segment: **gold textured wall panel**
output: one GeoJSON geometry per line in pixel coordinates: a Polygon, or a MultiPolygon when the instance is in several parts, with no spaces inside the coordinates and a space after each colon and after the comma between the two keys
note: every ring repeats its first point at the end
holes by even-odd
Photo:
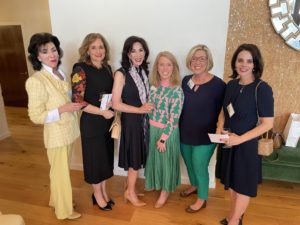
{"type": "Polygon", "coordinates": [[[262,78],[272,86],[275,100],[275,118],[274,131],[282,131],[286,123],[290,113],[300,113],[300,51],[297,51],[288,46],[280,35],[276,33],[270,20],[271,16],[268,4],[268,0],[231,0],[230,15],[227,39],[224,79],[228,81],[228,77],[231,73],[231,69],[230,64],[233,53],[240,44],[247,43],[256,44],[260,49],[264,58],[265,66],[264,72],[262,78]]]}

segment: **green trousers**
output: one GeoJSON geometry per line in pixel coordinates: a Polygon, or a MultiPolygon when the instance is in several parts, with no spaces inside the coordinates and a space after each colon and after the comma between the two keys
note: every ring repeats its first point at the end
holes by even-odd
{"type": "Polygon", "coordinates": [[[217,144],[201,145],[196,146],[192,145],[181,144],[181,153],[187,168],[188,174],[190,181],[191,185],[197,187],[197,194],[199,199],[203,200],[207,200],[208,196],[209,183],[209,179],[208,166],[215,149],[216,145],[217,144]]]}

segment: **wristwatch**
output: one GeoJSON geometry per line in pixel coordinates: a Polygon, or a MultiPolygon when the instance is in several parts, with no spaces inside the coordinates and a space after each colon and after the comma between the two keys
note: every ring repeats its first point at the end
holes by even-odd
{"type": "Polygon", "coordinates": [[[160,138],[160,143],[164,144],[165,142],[165,140],[161,139],[160,138]]]}

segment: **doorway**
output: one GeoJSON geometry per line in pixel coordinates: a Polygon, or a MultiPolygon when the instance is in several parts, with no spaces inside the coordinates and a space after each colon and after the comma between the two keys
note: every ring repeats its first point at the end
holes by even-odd
{"type": "Polygon", "coordinates": [[[27,95],[25,88],[25,82],[28,77],[28,73],[25,55],[21,25],[0,25],[0,66],[1,70],[0,77],[0,82],[5,106],[27,107],[28,100],[27,95]]]}

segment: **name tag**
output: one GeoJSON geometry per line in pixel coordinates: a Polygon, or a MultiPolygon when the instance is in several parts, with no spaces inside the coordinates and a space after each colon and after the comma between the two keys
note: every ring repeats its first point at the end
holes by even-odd
{"type": "Polygon", "coordinates": [[[232,103],[230,103],[227,107],[227,109],[230,119],[235,113],[232,103]]]}
{"type": "Polygon", "coordinates": [[[158,89],[156,87],[152,85],[150,88],[150,90],[155,91],[158,89]]]}

